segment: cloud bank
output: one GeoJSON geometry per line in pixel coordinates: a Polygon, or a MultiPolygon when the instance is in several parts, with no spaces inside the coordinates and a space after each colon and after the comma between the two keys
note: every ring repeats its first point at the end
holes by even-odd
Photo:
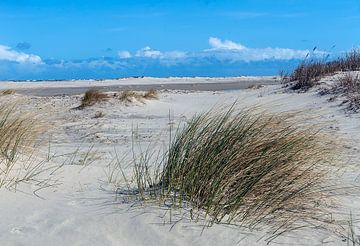
{"type": "MultiPolygon", "coordinates": [[[[197,52],[175,51],[170,51],[164,52],[159,50],[153,49],[148,46],[138,50],[135,52],[134,57],[141,58],[147,58],[163,60],[183,60],[187,59],[188,60],[200,58],[216,58],[220,60],[243,61],[249,62],[267,60],[282,60],[303,59],[310,55],[315,56],[326,55],[326,52],[319,51],[299,50],[287,48],[274,48],[270,47],[264,48],[251,48],[239,43],[229,40],[225,40],[215,37],[209,37],[208,42],[210,47],[206,49],[197,52]]],[[[133,56],[127,51],[120,51],[117,55],[121,58],[129,58],[133,56]]]]}
{"type": "Polygon", "coordinates": [[[211,48],[206,50],[206,51],[210,53],[214,53],[220,57],[225,58],[227,57],[231,59],[247,61],[253,61],[270,60],[268,59],[277,60],[282,60],[303,59],[310,55],[315,56],[319,56],[327,54],[326,52],[320,51],[298,50],[286,48],[273,48],[269,47],[265,48],[250,48],[238,43],[228,40],[222,40],[218,38],[214,37],[209,37],[209,44],[211,48]]]}
{"type": "Polygon", "coordinates": [[[0,79],[65,79],[78,78],[82,79],[95,78],[108,78],[132,76],[226,76],[249,75],[272,75],[277,73],[281,69],[286,69],[288,64],[294,64],[307,57],[322,57],[328,53],[321,51],[314,51],[285,48],[268,47],[264,48],[256,48],[248,47],[240,43],[229,40],[225,40],[215,37],[208,38],[208,47],[202,50],[193,52],[173,50],[174,51],[163,51],[146,46],[135,51],[119,50],[114,57],[103,57],[74,60],[42,59],[38,55],[17,51],[7,46],[0,45],[0,79]]]}
{"type": "Polygon", "coordinates": [[[40,64],[42,63],[42,59],[39,56],[16,51],[7,46],[1,45],[0,46],[0,60],[10,61],[20,63],[29,63],[40,64]]]}

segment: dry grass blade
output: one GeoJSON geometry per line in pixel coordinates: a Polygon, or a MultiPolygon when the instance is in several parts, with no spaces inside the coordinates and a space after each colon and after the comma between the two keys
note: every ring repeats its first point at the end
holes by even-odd
{"type": "Polygon", "coordinates": [[[360,245],[360,235],[357,234],[357,231],[355,227],[354,222],[359,222],[354,220],[352,213],[350,213],[350,218],[348,222],[348,227],[347,244],[348,246],[353,245],[351,246],[356,246],[360,245]]]}

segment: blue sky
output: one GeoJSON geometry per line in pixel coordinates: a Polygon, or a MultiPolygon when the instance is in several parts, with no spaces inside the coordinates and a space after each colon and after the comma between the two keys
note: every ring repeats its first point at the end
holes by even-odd
{"type": "Polygon", "coordinates": [[[99,78],[137,75],[142,76],[207,76],[221,76],[273,74],[283,67],[290,68],[316,46],[317,50],[314,55],[324,57],[327,52],[336,55],[360,45],[360,0],[354,0],[225,0],[183,0],[179,1],[141,0],[98,0],[0,0],[0,79],[99,78]],[[266,63],[272,68],[265,71],[258,70],[266,63]]]}

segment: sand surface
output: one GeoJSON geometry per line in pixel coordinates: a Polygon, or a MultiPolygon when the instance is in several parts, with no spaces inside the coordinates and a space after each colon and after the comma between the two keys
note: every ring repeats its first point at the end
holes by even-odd
{"type": "Polygon", "coordinates": [[[44,96],[69,95],[75,95],[83,93],[90,88],[96,88],[105,91],[133,90],[138,91],[153,89],[162,90],[184,90],[207,91],[239,90],[254,86],[269,85],[279,84],[280,82],[279,77],[263,76],[261,77],[247,77],[213,78],[158,78],[144,77],[146,78],[127,78],[115,80],[103,80],[99,81],[89,80],[59,81],[24,82],[18,82],[0,81],[0,90],[6,88],[15,89],[18,93],[27,95],[44,96]]]}
{"type": "MultiPolygon", "coordinates": [[[[156,207],[134,207],[120,199],[114,189],[114,180],[109,181],[109,168],[117,155],[131,157],[132,143],[136,140],[140,147],[153,146],[162,148],[168,141],[169,123],[176,125],[189,119],[196,113],[205,111],[213,107],[230,105],[237,101],[236,107],[242,108],[256,105],[266,111],[274,111],[305,110],[305,114],[315,115],[328,122],[330,129],[335,129],[347,139],[346,148],[347,167],[339,177],[339,182],[349,185],[359,185],[360,130],[360,115],[347,115],[337,102],[328,102],[326,97],[319,97],[315,90],[307,93],[288,93],[279,85],[269,85],[256,89],[234,90],[239,88],[218,90],[213,88],[229,87],[234,83],[225,79],[211,87],[209,82],[201,83],[185,80],[181,84],[177,78],[165,86],[175,86],[160,92],[160,100],[148,100],[143,103],[124,104],[115,99],[80,110],[72,110],[80,104],[81,95],[74,95],[82,92],[86,87],[103,86],[114,92],[125,87],[119,82],[114,86],[111,81],[104,85],[100,82],[61,82],[25,83],[17,84],[13,82],[0,83],[0,89],[14,88],[21,93],[13,95],[1,96],[0,102],[17,101],[23,112],[34,112],[42,117],[48,125],[48,132],[42,136],[42,143],[38,148],[38,158],[52,157],[49,163],[63,165],[62,169],[54,174],[59,181],[58,185],[37,192],[38,197],[33,194],[31,185],[21,185],[16,192],[0,189],[0,245],[164,245],[265,245],[269,242],[263,237],[266,230],[252,231],[225,225],[216,225],[203,231],[203,227],[198,223],[176,216],[176,210],[169,220],[169,211],[156,207]],[[102,118],[94,118],[95,114],[100,111],[105,114],[102,118]],[[85,165],[82,161],[87,153],[91,153],[85,165]],[[198,90],[186,91],[193,83],[198,90]],[[77,154],[73,159],[69,158],[76,150],[77,154]],[[201,89],[204,85],[212,90],[201,89]]],[[[348,245],[346,238],[338,236],[333,232],[316,228],[303,228],[277,237],[269,245],[348,245]]],[[[341,205],[332,216],[348,221],[350,210],[355,220],[360,218],[360,197],[351,195],[338,198],[341,205]]],[[[140,86],[137,80],[130,86],[139,85],[138,90],[164,82],[151,80],[140,86]]],[[[131,174],[132,170],[126,157],[121,163],[126,173],[131,174]]],[[[250,84],[263,84],[263,78],[252,78],[250,84]]],[[[217,82],[212,78],[211,83],[217,82]]]]}

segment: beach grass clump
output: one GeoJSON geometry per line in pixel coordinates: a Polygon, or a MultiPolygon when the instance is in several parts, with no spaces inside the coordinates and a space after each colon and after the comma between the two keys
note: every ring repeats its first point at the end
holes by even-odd
{"type": "Polygon", "coordinates": [[[297,67],[295,69],[289,76],[287,82],[296,82],[290,86],[292,90],[300,90],[305,91],[317,85],[319,80],[324,76],[332,74],[336,71],[339,71],[337,67],[336,63],[332,64],[325,63],[321,61],[304,61],[297,67]]]}
{"type": "Polygon", "coordinates": [[[20,150],[29,147],[33,143],[37,136],[39,132],[39,125],[36,118],[33,116],[25,114],[20,114],[14,105],[4,104],[6,105],[0,105],[0,158],[5,158],[12,161],[20,150]]]}
{"type": "Polygon", "coordinates": [[[347,73],[343,75],[345,76],[340,77],[338,83],[334,84],[332,89],[333,89],[335,93],[349,94],[356,93],[360,94],[360,78],[359,74],[347,73]]]}
{"type": "Polygon", "coordinates": [[[0,188],[6,188],[10,190],[16,190],[19,185],[25,183],[34,185],[37,190],[54,185],[57,182],[53,180],[50,173],[54,171],[57,167],[49,165],[46,161],[39,160],[35,153],[36,150],[35,145],[37,142],[39,135],[44,132],[44,124],[40,122],[39,118],[31,114],[26,114],[19,112],[19,108],[13,105],[7,104],[2,104],[0,107],[0,188]]]}
{"type": "Polygon", "coordinates": [[[134,91],[128,90],[126,90],[121,92],[118,98],[121,102],[128,103],[132,103],[138,101],[142,102],[142,94],[139,93],[134,91]]]}
{"type": "Polygon", "coordinates": [[[145,99],[152,100],[159,99],[159,93],[158,91],[154,89],[151,89],[147,91],[143,94],[143,98],[145,99]]]}
{"type": "Polygon", "coordinates": [[[253,228],[262,223],[272,223],[284,225],[293,223],[297,219],[304,221],[307,216],[312,217],[311,212],[322,204],[325,195],[322,191],[325,175],[324,166],[329,163],[334,153],[333,145],[329,144],[326,134],[321,133],[318,127],[305,125],[295,114],[287,113],[279,113],[273,114],[255,113],[250,109],[237,112],[233,108],[227,111],[211,112],[195,116],[182,128],[175,135],[166,156],[153,174],[149,174],[150,158],[143,157],[141,162],[135,165],[135,176],[138,192],[145,199],[149,199],[146,194],[160,201],[169,199],[174,206],[182,207],[185,203],[191,206],[191,217],[195,218],[201,214],[208,218],[210,225],[214,223],[230,223],[235,222],[253,228]]]}
{"type": "Polygon", "coordinates": [[[2,90],[0,93],[2,95],[11,95],[16,93],[17,92],[13,89],[4,89],[6,90],[2,90]]]}
{"type": "Polygon", "coordinates": [[[139,102],[144,103],[144,100],[154,100],[159,99],[159,93],[158,91],[154,89],[151,89],[143,93],[129,90],[122,91],[118,97],[120,101],[126,103],[130,103],[139,102]]]}
{"type": "Polygon", "coordinates": [[[355,49],[355,50],[349,52],[343,56],[331,61],[321,60],[311,60],[302,62],[295,68],[293,72],[286,76],[282,75],[283,81],[286,85],[289,85],[292,90],[306,91],[318,84],[321,78],[325,76],[332,75],[337,72],[350,71],[355,71],[360,70],[360,51],[355,49]]]}
{"type": "Polygon", "coordinates": [[[81,101],[81,106],[80,104],[79,108],[82,108],[94,105],[94,104],[108,100],[108,95],[100,90],[92,88],[93,89],[90,89],[85,92],[84,96],[81,101]]]}

